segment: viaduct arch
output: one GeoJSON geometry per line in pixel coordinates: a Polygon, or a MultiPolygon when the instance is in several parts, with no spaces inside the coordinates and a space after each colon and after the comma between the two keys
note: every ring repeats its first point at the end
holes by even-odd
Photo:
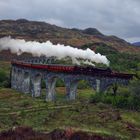
{"type": "MultiPolygon", "coordinates": [[[[76,99],[77,89],[78,83],[80,80],[84,80],[88,82],[91,87],[98,92],[103,92],[111,85],[115,83],[125,85],[127,85],[129,81],[133,76],[134,75],[117,73],[103,74],[96,74],[96,73],[92,75],[87,73],[72,73],[65,71],[65,72],[60,70],[60,67],[57,68],[57,70],[53,69],[49,69],[51,68],[46,66],[48,65],[39,64],[35,64],[20,62],[14,61],[16,62],[12,62],[11,79],[11,86],[12,88],[21,92],[27,94],[31,93],[32,97],[37,97],[41,96],[41,81],[44,80],[46,85],[46,101],[51,101],[55,100],[55,87],[57,78],[59,78],[63,80],[66,88],[66,99],[68,100],[72,100],[76,99]]],[[[66,70],[68,69],[67,67],[66,70]]]]}

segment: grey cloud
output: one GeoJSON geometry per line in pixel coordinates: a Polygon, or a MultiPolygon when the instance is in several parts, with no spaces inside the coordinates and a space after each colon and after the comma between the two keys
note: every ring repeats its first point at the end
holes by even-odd
{"type": "Polygon", "coordinates": [[[60,26],[71,27],[69,28],[75,27],[80,28],[95,27],[105,34],[112,35],[110,34],[115,35],[123,38],[129,41],[136,41],[140,40],[140,1],[138,0],[0,0],[0,18],[3,19],[10,19],[25,18],[33,20],[43,20],[60,26]]]}

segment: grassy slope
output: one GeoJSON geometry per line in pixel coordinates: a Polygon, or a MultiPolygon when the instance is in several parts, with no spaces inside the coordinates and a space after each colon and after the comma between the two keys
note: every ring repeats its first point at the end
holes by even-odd
{"type": "MultiPolygon", "coordinates": [[[[139,132],[140,134],[140,117],[139,119],[140,114],[139,112],[135,112],[124,110],[117,110],[109,106],[101,104],[91,104],[87,103],[87,99],[89,99],[92,91],[87,89],[85,90],[79,90],[80,95],[77,101],[73,102],[67,102],[64,100],[62,100],[64,89],[59,87],[57,97],[60,100],[54,103],[47,103],[44,101],[45,95],[42,97],[37,99],[33,99],[28,95],[19,94],[19,93],[13,90],[9,89],[0,89],[0,130],[4,130],[14,126],[15,125],[27,125],[32,127],[40,131],[50,131],[55,128],[59,128],[72,127],[76,129],[82,129],[82,130],[94,132],[107,135],[112,135],[119,136],[123,138],[132,139],[136,139],[134,138],[140,139],[139,132]]],[[[125,57],[122,53],[122,55],[117,53],[116,55],[114,51],[112,52],[115,54],[109,53],[112,50],[106,50],[102,50],[98,50],[99,52],[103,52],[103,54],[109,54],[108,57],[111,58],[111,67],[119,71],[124,71],[122,70],[133,72],[131,71],[135,70],[140,59],[139,56],[134,57],[130,55],[125,57]],[[132,66],[127,64],[131,64],[128,62],[131,62],[132,66]],[[132,57],[134,59],[132,62],[132,57]],[[126,65],[124,69],[124,64],[126,65]]],[[[6,62],[0,61],[0,69],[4,70],[8,75],[10,71],[10,63],[6,62]]]]}
{"type": "Polygon", "coordinates": [[[91,94],[91,90],[87,90],[83,91],[79,90],[79,97],[76,101],[70,102],[62,101],[63,94],[62,93],[62,88],[57,88],[58,96],[57,94],[59,100],[55,102],[47,103],[44,101],[43,97],[34,99],[29,95],[22,94],[10,89],[0,89],[0,130],[4,130],[17,125],[23,125],[30,126],[37,130],[42,131],[49,131],[55,128],[64,128],[71,127],[75,129],[99,133],[102,135],[113,135],[118,137],[125,138],[129,139],[134,138],[140,139],[140,117],[139,119],[140,113],[136,112],[115,109],[110,106],[105,105],[100,103],[101,104],[92,104],[87,102],[91,94]],[[87,100],[82,100],[86,98],[82,96],[82,93],[86,93],[87,100]]]}

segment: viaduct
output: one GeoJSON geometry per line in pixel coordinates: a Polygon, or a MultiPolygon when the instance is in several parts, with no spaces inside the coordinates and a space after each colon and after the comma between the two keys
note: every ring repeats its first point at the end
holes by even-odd
{"type": "Polygon", "coordinates": [[[32,58],[32,59],[24,61],[15,60],[11,62],[12,66],[11,71],[11,88],[12,88],[21,92],[27,94],[31,93],[32,97],[37,97],[41,96],[41,79],[45,80],[46,86],[46,101],[51,101],[55,100],[55,87],[57,78],[59,78],[63,80],[65,84],[66,90],[66,99],[70,100],[74,100],[76,97],[76,92],[78,83],[80,80],[84,80],[88,82],[90,86],[98,92],[102,92],[106,90],[109,86],[115,83],[119,84],[126,85],[128,84],[129,80],[133,78],[133,74],[128,74],[112,72],[109,68],[105,69],[101,69],[92,67],[89,67],[73,66],[54,64],[50,64],[52,59],[48,58],[43,59],[41,58],[32,58]]]}

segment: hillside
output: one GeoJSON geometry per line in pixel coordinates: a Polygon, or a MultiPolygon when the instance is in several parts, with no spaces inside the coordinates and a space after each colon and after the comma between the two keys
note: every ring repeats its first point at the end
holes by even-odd
{"type": "Polygon", "coordinates": [[[49,24],[44,22],[30,21],[29,21],[25,19],[20,19],[18,20],[1,20],[0,23],[0,37],[9,36],[11,36],[15,38],[20,38],[28,40],[35,40],[41,42],[43,42],[49,40],[53,42],[53,43],[57,43],[74,46],[75,47],[81,47],[87,45],[89,46],[87,47],[93,47],[93,49],[96,49],[96,46],[107,46],[113,48],[117,51],[122,52],[140,52],[140,49],[131,45],[131,44],[115,36],[108,36],[104,35],[94,28],[88,28],[84,30],[76,29],[75,28],[71,29],[64,28],[49,24]]]}
{"type": "MultiPolygon", "coordinates": [[[[47,139],[51,136],[53,140],[59,140],[66,136],[72,140],[79,139],[86,140],[87,138],[101,140],[128,140],[132,139],[136,140],[140,139],[140,93],[139,95],[140,87],[140,47],[136,47],[129,43],[115,36],[107,36],[103,34],[95,28],[88,28],[84,30],[78,29],[68,29],[60,27],[43,22],[30,21],[23,19],[18,20],[0,20],[0,38],[6,36],[12,36],[13,38],[17,38],[42,42],[49,40],[55,43],[59,43],[85,49],[88,47],[106,56],[110,62],[109,67],[114,71],[132,73],[136,74],[136,77],[130,82],[128,86],[122,86],[118,84],[112,84],[104,93],[98,93],[90,87],[89,83],[85,81],[79,81],[76,100],[72,101],[66,101],[66,90],[64,81],[59,78],[57,79],[55,91],[56,99],[54,102],[45,102],[46,95],[45,80],[41,80],[41,96],[37,98],[32,98],[31,94],[26,95],[12,89],[10,89],[10,79],[11,65],[9,60],[18,56],[15,55],[11,55],[9,51],[4,51],[0,52],[0,125],[0,139],[6,139],[10,138],[17,139],[37,139],[47,139]],[[114,91],[117,89],[116,94],[114,91]]],[[[24,54],[19,57],[26,58],[30,54],[24,54]]],[[[103,66],[96,64],[96,67],[103,66]]]]}
{"type": "MultiPolygon", "coordinates": [[[[89,89],[81,90],[78,91],[78,99],[72,102],[68,102],[64,101],[65,94],[64,93],[64,88],[57,88],[57,101],[48,103],[44,102],[45,94],[45,90],[40,98],[33,98],[29,95],[22,94],[11,89],[7,89],[3,88],[5,89],[1,89],[0,96],[0,115],[1,119],[0,126],[0,131],[9,129],[15,126],[27,126],[31,127],[35,130],[41,132],[50,132],[57,128],[62,129],[67,129],[71,130],[70,132],[78,131],[78,130],[92,133],[99,137],[97,140],[102,140],[101,138],[104,137],[104,140],[123,140],[140,139],[140,120],[139,118],[140,112],[130,111],[123,109],[116,109],[109,105],[101,103],[93,103],[89,102],[90,96],[94,92],[89,89]]],[[[17,131],[21,133],[18,136],[22,137],[24,134],[29,137],[32,133],[26,129],[26,131],[17,131]]],[[[9,133],[5,132],[2,136],[0,133],[0,140],[2,137],[14,134],[13,132],[9,133]]],[[[87,140],[87,135],[86,138],[81,140],[87,140]]],[[[70,140],[77,140],[77,138],[70,140]]],[[[58,130],[57,136],[59,134],[58,130]]]]}
{"type": "Polygon", "coordinates": [[[135,45],[134,46],[140,47],[140,42],[136,42],[131,44],[135,45]]]}

